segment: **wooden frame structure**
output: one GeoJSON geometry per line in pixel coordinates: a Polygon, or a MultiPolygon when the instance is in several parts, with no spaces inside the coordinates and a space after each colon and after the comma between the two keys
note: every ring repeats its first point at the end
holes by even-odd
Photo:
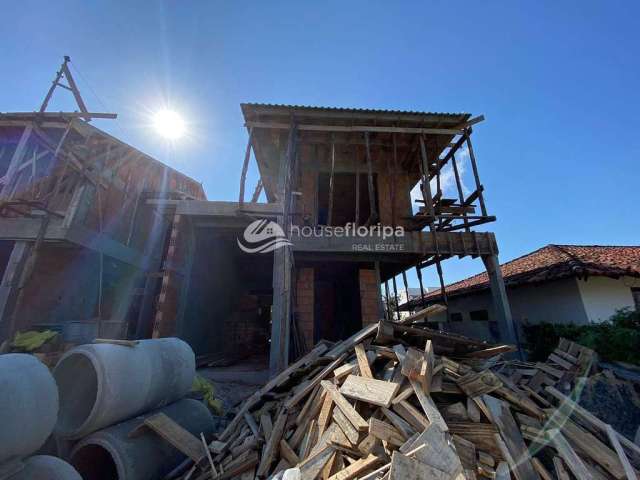
{"type": "MultiPolygon", "coordinates": [[[[446,258],[469,255],[482,257],[491,278],[497,314],[503,341],[515,341],[516,337],[497,259],[498,250],[493,234],[477,233],[472,229],[495,220],[488,212],[471,139],[472,127],[483,120],[483,116],[473,118],[468,114],[448,114],[252,104],[242,104],[249,135],[240,186],[240,206],[243,207],[247,166],[253,149],[260,173],[259,189],[264,189],[268,202],[277,202],[281,209],[277,216],[279,225],[306,224],[317,227],[319,218],[317,214],[299,211],[308,187],[294,169],[317,168],[318,159],[303,151],[322,149],[329,180],[327,224],[332,226],[335,203],[335,176],[340,172],[355,172],[355,224],[360,217],[360,172],[365,171],[369,214],[364,226],[379,224],[404,227],[409,235],[402,240],[404,252],[373,251],[365,246],[358,252],[353,252],[353,244],[362,239],[290,238],[293,244],[274,256],[274,302],[271,348],[271,369],[274,374],[286,366],[289,327],[292,317],[293,294],[290,283],[294,267],[289,250],[293,250],[296,259],[330,258],[351,261],[374,260],[379,285],[384,283],[389,296],[387,280],[392,277],[394,294],[397,298],[395,275],[401,274],[406,288],[406,269],[415,268],[420,284],[422,299],[424,295],[422,270],[431,265],[436,266],[445,304],[446,298],[441,263],[446,258]],[[408,196],[407,184],[399,185],[398,176],[409,178],[409,188],[418,183],[421,194],[419,211],[415,214],[398,205],[397,196],[408,196]],[[465,189],[456,157],[464,151],[468,156],[473,176],[473,187],[465,189]],[[389,177],[388,197],[375,199],[374,170],[389,177]],[[441,185],[444,168],[452,169],[456,196],[446,199],[441,185]],[[349,153],[336,160],[337,147],[349,153]],[[383,210],[388,206],[386,215],[378,212],[377,202],[383,210]]],[[[315,209],[318,203],[316,192],[315,209]]]]}
{"type": "MultiPolygon", "coordinates": [[[[55,316],[96,323],[99,331],[107,322],[121,323],[121,327],[101,334],[121,336],[128,335],[124,317],[133,313],[117,311],[116,302],[129,303],[128,296],[149,279],[148,272],[159,272],[166,247],[165,238],[173,220],[164,216],[160,208],[146,204],[148,198],[183,199],[205,199],[204,193],[200,184],[88,123],[91,119],[114,119],[116,114],[88,112],[68,66],[70,59],[66,56],[38,112],[0,113],[0,244],[12,248],[8,259],[0,258],[0,338],[10,338],[17,329],[29,328],[33,323],[56,324],[55,316]],[[49,312],[57,302],[43,300],[45,293],[34,297],[39,287],[44,292],[56,290],[42,280],[41,273],[54,265],[58,256],[88,264],[67,266],[87,276],[96,277],[95,306],[87,305],[84,310],[91,313],[88,318],[77,318],[67,307],[72,302],[65,293],[60,294],[56,313],[49,312]],[[81,112],[45,112],[47,106],[57,86],[71,91],[81,112]],[[108,298],[108,274],[111,267],[126,273],[129,292],[118,292],[127,299],[108,298]],[[27,310],[34,318],[28,319],[27,310]]],[[[153,302],[153,291],[147,291],[140,303],[153,302]]]]}

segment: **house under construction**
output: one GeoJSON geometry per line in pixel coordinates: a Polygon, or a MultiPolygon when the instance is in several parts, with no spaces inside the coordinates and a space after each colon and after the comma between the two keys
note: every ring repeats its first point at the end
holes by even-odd
{"type": "Polygon", "coordinates": [[[128,338],[178,336],[188,341],[198,355],[239,359],[250,355],[262,358],[274,373],[321,339],[339,340],[390,314],[384,306],[397,291],[396,277],[401,276],[407,288],[406,272],[414,268],[423,291],[422,269],[434,265],[443,286],[441,263],[451,257],[480,256],[486,265],[502,342],[514,342],[513,326],[497,257],[498,249],[494,234],[474,230],[496,219],[487,210],[471,140],[472,126],[483,119],[466,114],[432,113],[252,104],[242,104],[248,137],[237,202],[207,201],[200,184],[89,124],[90,119],[115,116],[87,112],[64,61],[52,88],[66,78],[81,111],[72,113],[46,113],[49,94],[38,113],[0,113],[0,332],[5,339],[20,330],[46,327],[60,330],[67,341],[85,342],[95,337],[128,338]],[[463,185],[456,158],[462,150],[468,153],[472,176],[472,187],[463,185]],[[257,163],[260,179],[249,200],[245,180],[252,155],[257,163]],[[442,172],[452,171],[455,195],[445,196],[442,172]],[[413,212],[411,190],[420,186],[419,209],[413,212]]]}
{"type": "Polygon", "coordinates": [[[511,318],[497,259],[498,248],[493,233],[474,231],[477,226],[496,220],[487,211],[471,141],[472,125],[482,120],[469,115],[251,104],[242,104],[248,135],[238,202],[163,200],[156,202],[173,211],[177,243],[168,264],[181,263],[183,274],[173,277],[171,297],[157,308],[156,326],[161,335],[177,334],[189,341],[197,351],[231,355],[268,354],[270,371],[280,371],[289,361],[321,339],[340,340],[385,316],[381,286],[390,297],[389,280],[397,293],[396,276],[402,275],[406,288],[406,271],[414,268],[423,290],[422,269],[435,264],[442,284],[441,261],[456,256],[482,257],[490,277],[495,311],[503,341],[514,340],[511,318]],[[283,233],[286,241],[277,248],[248,248],[247,240],[261,229],[271,241],[270,230],[283,233]],[[464,189],[455,158],[463,147],[469,153],[474,185],[464,189]],[[252,151],[261,176],[250,200],[245,199],[245,180],[252,151]],[[446,198],[440,183],[444,169],[453,169],[456,197],[446,198]],[[413,213],[411,191],[417,183],[420,187],[419,210],[413,213]],[[257,202],[263,189],[267,203],[257,202]]]}

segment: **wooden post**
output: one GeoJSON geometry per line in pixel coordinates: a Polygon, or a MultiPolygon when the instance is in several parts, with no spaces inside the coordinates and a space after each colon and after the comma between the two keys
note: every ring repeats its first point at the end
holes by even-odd
{"type": "Polygon", "coordinates": [[[380,263],[381,262],[377,261],[375,263],[374,261],[377,286],[377,293],[376,298],[377,296],[378,315],[378,319],[384,319],[384,308],[382,300],[382,297],[380,289],[382,281],[381,282],[380,263]]]}
{"type": "Polygon", "coordinates": [[[452,166],[454,174],[458,195],[458,197],[460,204],[463,208],[462,214],[464,218],[465,231],[469,232],[470,230],[468,223],[466,210],[464,208],[465,203],[464,194],[462,190],[462,185],[461,180],[457,166],[457,162],[454,154],[452,154],[452,166]]]}
{"type": "Polygon", "coordinates": [[[14,308],[18,297],[18,292],[22,275],[26,262],[30,255],[31,247],[29,242],[19,241],[21,242],[15,242],[4,273],[0,286],[0,340],[11,338],[14,334],[13,327],[14,308]]]}
{"type": "MultiPolygon", "coordinates": [[[[290,246],[284,246],[274,250],[273,285],[273,301],[270,354],[269,364],[271,377],[275,376],[287,366],[289,358],[289,346],[291,311],[291,299],[293,256],[290,246]]],[[[280,167],[278,182],[279,199],[283,206],[282,216],[278,218],[278,223],[287,236],[290,228],[290,200],[291,195],[290,172],[296,153],[296,128],[292,121],[289,133],[289,138],[286,152],[280,167]]]]}
{"type": "Polygon", "coordinates": [[[429,169],[426,148],[423,136],[421,134],[419,138],[421,153],[421,158],[420,169],[422,174],[421,187],[424,203],[428,213],[431,217],[435,217],[433,202],[430,188],[429,177],[429,169]]]}
{"type": "Polygon", "coordinates": [[[418,278],[419,282],[420,291],[421,299],[421,305],[424,306],[425,302],[425,295],[422,276],[420,265],[416,265],[415,270],[416,268],[416,274],[418,278]]]}
{"type": "Polygon", "coordinates": [[[375,198],[373,178],[372,162],[371,158],[370,149],[369,132],[364,132],[365,142],[365,149],[367,166],[368,184],[368,189],[370,208],[370,214],[368,224],[374,223],[378,221],[378,216],[377,207],[375,203],[375,198]]]}
{"type": "Polygon", "coordinates": [[[496,315],[499,328],[500,337],[499,341],[513,344],[517,347],[519,356],[522,360],[522,353],[511,311],[497,254],[492,255],[486,255],[481,257],[489,277],[490,287],[492,297],[494,314],[496,315]]]}
{"type": "Polygon", "coordinates": [[[5,183],[0,192],[0,199],[5,199],[9,198],[13,181],[13,177],[17,169],[22,162],[26,149],[28,140],[32,132],[33,126],[30,124],[25,127],[9,164],[9,166],[5,175],[5,183]]]}
{"type": "Polygon", "coordinates": [[[384,284],[385,296],[386,302],[385,317],[388,321],[392,321],[392,315],[390,309],[390,301],[389,290],[388,281],[385,281],[384,284]]]}
{"type": "Polygon", "coordinates": [[[329,199],[328,204],[327,225],[332,226],[333,215],[332,214],[333,210],[334,192],[334,180],[335,158],[335,146],[334,137],[332,133],[331,138],[331,166],[329,182],[329,199]]]}
{"type": "Polygon", "coordinates": [[[248,165],[250,160],[253,132],[253,128],[249,128],[249,136],[246,148],[241,175],[240,183],[239,200],[239,206],[242,207],[244,203],[244,197],[246,178],[247,173],[248,169],[248,165]]]}
{"type": "Polygon", "coordinates": [[[259,197],[262,191],[263,186],[262,179],[260,178],[257,183],[252,197],[251,202],[254,203],[258,202],[259,197]]]}
{"type": "Polygon", "coordinates": [[[487,212],[483,196],[483,188],[480,182],[477,166],[473,149],[470,138],[470,131],[465,131],[465,136],[473,172],[480,206],[481,210],[483,216],[487,216],[487,212]]]}
{"type": "Polygon", "coordinates": [[[356,198],[355,209],[355,225],[358,226],[360,217],[360,177],[359,164],[358,160],[357,155],[354,155],[356,164],[355,169],[356,180],[355,185],[355,194],[356,198]]]}
{"type": "Polygon", "coordinates": [[[394,275],[392,278],[393,294],[394,292],[395,307],[397,320],[400,320],[399,302],[398,295],[397,287],[396,278],[394,275]]]}

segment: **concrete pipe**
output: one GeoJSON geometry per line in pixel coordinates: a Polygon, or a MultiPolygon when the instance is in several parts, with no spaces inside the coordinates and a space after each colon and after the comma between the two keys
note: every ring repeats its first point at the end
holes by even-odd
{"type": "Polygon", "coordinates": [[[17,458],[28,456],[40,448],[53,430],[58,412],[58,391],[54,380],[47,367],[34,356],[26,354],[2,354],[0,358],[0,464],[4,463],[17,458]]]}
{"type": "Polygon", "coordinates": [[[80,475],[70,464],[56,457],[44,455],[36,455],[25,460],[23,469],[8,478],[8,480],[83,480],[80,475]]]}
{"type": "Polygon", "coordinates": [[[55,431],[58,436],[69,439],[78,439],[93,432],[148,411],[171,403],[183,397],[190,391],[195,374],[195,355],[188,344],[178,338],[162,338],[164,339],[143,340],[133,347],[113,344],[93,344],[81,345],[69,351],[60,360],[53,371],[60,395],[60,411],[55,431]]]}
{"type": "Polygon", "coordinates": [[[213,419],[209,411],[203,403],[192,399],[183,399],[171,405],[94,433],[78,442],[71,453],[70,462],[85,480],[153,480],[162,478],[186,457],[154,432],[144,429],[140,435],[129,438],[129,433],[141,425],[145,418],[158,412],[162,412],[198,438],[201,431],[206,436],[213,434],[213,419]]]}

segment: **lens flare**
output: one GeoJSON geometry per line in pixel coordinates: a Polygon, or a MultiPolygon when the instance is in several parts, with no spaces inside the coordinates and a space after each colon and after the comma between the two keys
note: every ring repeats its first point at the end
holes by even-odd
{"type": "Polygon", "coordinates": [[[182,118],[178,113],[172,110],[159,110],[153,117],[153,124],[157,132],[164,137],[170,140],[176,140],[180,138],[184,135],[186,129],[184,120],[182,118]]]}

